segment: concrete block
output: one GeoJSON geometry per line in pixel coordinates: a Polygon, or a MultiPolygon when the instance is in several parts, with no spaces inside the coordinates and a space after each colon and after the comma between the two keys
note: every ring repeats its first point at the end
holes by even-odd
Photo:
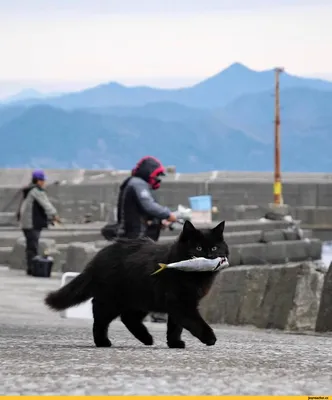
{"type": "Polygon", "coordinates": [[[321,295],[318,313],[315,329],[318,332],[332,332],[332,263],[331,263],[325,276],[321,295]]]}
{"type": "Polygon", "coordinates": [[[265,244],[258,243],[254,243],[252,244],[248,244],[240,245],[241,263],[243,265],[255,265],[266,264],[267,262],[267,248],[265,244]]]}
{"type": "MultiPolygon", "coordinates": [[[[25,254],[26,242],[24,237],[20,237],[15,243],[10,254],[9,260],[9,264],[10,268],[15,269],[26,269],[26,256],[25,254]]],[[[41,238],[39,241],[39,247],[38,251],[40,255],[46,250],[48,254],[54,258],[54,263],[52,271],[61,271],[61,259],[60,252],[56,249],[56,245],[55,240],[51,239],[47,239],[41,238]]]]}
{"type": "Polygon", "coordinates": [[[270,214],[273,218],[278,220],[283,218],[285,216],[290,214],[291,207],[289,205],[285,204],[281,205],[277,205],[273,203],[269,203],[266,207],[262,207],[262,210],[264,214],[270,214]]]}
{"type": "Polygon", "coordinates": [[[65,261],[66,261],[67,253],[69,245],[67,244],[56,244],[56,248],[60,255],[60,259],[61,265],[64,265],[65,261]]]}
{"type": "Polygon", "coordinates": [[[49,230],[42,233],[42,237],[53,238],[59,244],[68,244],[74,242],[92,242],[103,239],[101,235],[100,230],[89,230],[84,228],[80,230],[78,228],[77,230],[59,231],[56,229],[49,230]]]}
{"type": "MultiPolygon", "coordinates": [[[[282,268],[287,268],[287,266],[270,266],[270,268],[266,285],[263,299],[259,307],[256,311],[255,318],[255,326],[262,328],[270,328],[283,329],[287,319],[287,312],[280,315],[274,310],[277,306],[276,303],[281,295],[285,294],[286,291],[281,287],[280,283],[283,273],[282,268]],[[277,317],[277,321],[273,320],[277,317]]],[[[296,285],[293,279],[292,281],[288,283],[287,287],[291,289],[290,293],[286,293],[287,301],[292,298],[296,285]]],[[[280,306],[276,311],[284,311],[280,306]]],[[[292,277],[296,276],[296,272],[292,277]]]]}
{"type": "Polygon", "coordinates": [[[312,260],[320,259],[321,255],[321,242],[317,239],[309,239],[305,240],[283,241],[264,243],[253,243],[234,245],[230,245],[230,265],[251,265],[278,264],[288,262],[292,262],[312,260]]]}
{"type": "Polygon", "coordinates": [[[295,207],[292,214],[304,224],[308,225],[323,226],[332,226],[332,206],[326,207],[327,206],[319,207],[315,206],[313,207],[295,207]]]}
{"type": "Polygon", "coordinates": [[[233,245],[228,247],[230,252],[229,256],[229,260],[230,266],[234,266],[242,264],[241,263],[241,246],[237,245],[233,245]]]}
{"type": "Polygon", "coordinates": [[[14,212],[0,212],[0,226],[17,226],[16,213],[14,212]]]}
{"type": "MultiPolygon", "coordinates": [[[[294,231],[296,230],[288,229],[283,229],[282,231],[284,238],[284,240],[299,240],[300,238],[298,232],[294,231]]],[[[303,232],[303,233],[306,238],[305,233],[305,232],[303,232]]],[[[308,232],[307,230],[306,232],[308,232]]]]}
{"type": "Polygon", "coordinates": [[[20,238],[22,235],[21,231],[15,232],[10,232],[6,231],[4,232],[0,232],[0,246],[3,247],[13,247],[15,244],[18,238],[20,238]]]}
{"type": "Polygon", "coordinates": [[[238,220],[243,220],[258,219],[262,217],[263,216],[262,209],[260,206],[254,205],[238,205],[231,208],[233,208],[235,212],[235,219],[238,220]]]}
{"type": "Polygon", "coordinates": [[[312,239],[307,239],[306,241],[308,249],[308,259],[311,260],[320,260],[322,255],[322,246],[323,244],[321,240],[319,239],[314,238],[312,239]]]}
{"type": "Polygon", "coordinates": [[[302,205],[312,205],[317,207],[326,206],[331,206],[332,202],[332,186],[331,182],[327,182],[329,183],[324,183],[317,185],[317,195],[316,202],[313,204],[308,204],[306,203],[302,205]]]}
{"type": "Polygon", "coordinates": [[[246,325],[258,325],[259,311],[258,311],[263,301],[264,297],[270,270],[269,268],[259,266],[255,268],[249,267],[240,267],[242,268],[246,268],[246,290],[242,293],[244,293],[243,299],[239,313],[238,318],[238,323],[246,325]]]}
{"type": "Polygon", "coordinates": [[[212,323],[218,323],[237,324],[238,318],[242,301],[245,282],[246,277],[246,273],[240,273],[243,271],[242,267],[235,267],[228,270],[226,275],[223,270],[217,277],[215,282],[206,298],[201,302],[200,309],[203,318],[212,323]]]}
{"type": "Polygon", "coordinates": [[[283,242],[286,249],[287,259],[287,261],[294,262],[299,261],[303,261],[308,260],[309,249],[309,245],[307,241],[303,241],[297,240],[299,241],[289,241],[283,242]]]}
{"type": "Polygon", "coordinates": [[[322,290],[324,275],[322,271],[317,270],[316,265],[310,262],[294,263],[270,266],[238,266],[224,271],[219,274],[209,294],[201,302],[200,309],[202,316],[210,323],[245,324],[253,325],[260,328],[299,330],[307,329],[312,330],[315,326],[320,298],[322,290]]]}
{"type": "Polygon", "coordinates": [[[225,233],[232,232],[239,232],[263,230],[263,231],[268,230],[270,231],[275,229],[279,229],[286,228],[289,224],[285,221],[270,221],[250,220],[240,220],[236,221],[226,222],[225,227],[225,233]]]}
{"type": "Polygon", "coordinates": [[[81,272],[85,267],[90,260],[96,255],[99,250],[95,246],[93,243],[86,243],[74,242],[68,246],[66,262],[63,268],[63,272],[81,272]]]}
{"type": "MultiPolygon", "coordinates": [[[[304,229],[302,230],[303,238],[304,239],[312,239],[313,237],[313,231],[309,229],[304,229]]],[[[288,239],[286,240],[290,240],[292,239],[288,239]]]]}
{"type": "Polygon", "coordinates": [[[295,262],[296,261],[303,261],[311,259],[311,260],[320,259],[321,257],[322,242],[318,239],[308,239],[304,240],[291,241],[283,242],[286,249],[287,259],[289,261],[295,262]]]}
{"type": "Polygon", "coordinates": [[[12,247],[0,247],[0,265],[7,265],[9,264],[10,256],[12,251],[12,247]]]}
{"type": "Polygon", "coordinates": [[[260,236],[259,241],[262,243],[264,243],[273,242],[286,240],[285,239],[284,233],[282,229],[277,229],[275,230],[270,230],[262,231],[260,236]]]}
{"type": "Polygon", "coordinates": [[[293,306],[288,316],[287,323],[285,329],[290,330],[314,330],[316,326],[316,320],[319,318],[315,318],[318,314],[324,281],[324,272],[313,267],[311,263],[303,263],[298,273],[296,289],[293,301],[293,306]]]}
{"type": "Polygon", "coordinates": [[[286,250],[285,243],[284,241],[281,241],[277,242],[270,242],[265,245],[266,247],[266,257],[267,263],[276,264],[278,264],[283,263],[288,261],[288,256],[286,250]]]}
{"type": "Polygon", "coordinates": [[[302,265],[298,265],[294,267],[289,267],[285,265],[281,268],[276,268],[270,271],[269,276],[273,278],[267,282],[267,289],[268,293],[265,295],[265,299],[269,299],[265,304],[267,309],[269,312],[267,320],[265,320],[266,324],[265,328],[282,329],[286,329],[289,315],[294,306],[293,302],[295,297],[297,287],[299,279],[299,274],[302,269],[302,265]]]}
{"type": "MultiPolygon", "coordinates": [[[[237,220],[238,219],[238,215],[234,207],[221,207],[221,209],[218,208],[219,212],[218,212],[216,216],[218,220],[233,221],[237,220]]],[[[213,201],[213,205],[215,205],[218,207],[218,202],[216,205],[213,201]]]]}
{"type": "MultiPolygon", "coordinates": [[[[299,235],[299,233],[295,230],[291,228],[287,228],[285,229],[278,229],[267,231],[262,231],[261,236],[261,242],[266,242],[264,243],[280,241],[295,240],[300,240],[301,238],[299,235]]],[[[310,230],[303,230],[303,236],[302,238],[311,238],[312,236],[312,231],[310,230]]]]}
{"type": "Polygon", "coordinates": [[[238,325],[238,317],[242,304],[245,290],[246,278],[246,274],[240,274],[233,270],[229,274],[225,275],[222,285],[223,293],[227,292],[227,296],[223,296],[220,300],[219,305],[223,311],[223,317],[225,322],[229,324],[238,325]]]}
{"type": "Polygon", "coordinates": [[[261,231],[259,230],[255,230],[257,231],[237,232],[229,232],[224,234],[224,238],[228,245],[238,244],[255,243],[259,242],[261,235],[261,231]]]}

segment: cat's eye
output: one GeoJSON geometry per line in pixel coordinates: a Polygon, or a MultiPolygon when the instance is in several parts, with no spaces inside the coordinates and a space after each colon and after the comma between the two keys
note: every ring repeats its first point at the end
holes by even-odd
{"type": "Polygon", "coordinates": [[[202,247],[199,246],[197,247],[196,248],[197,251],[202,251],[202,247]]]}
{"type": "Polygon", "coordinates": [[[211,248],[211,251],[216,251],[217,249],[217,247],[215,246],[211,248]]]}

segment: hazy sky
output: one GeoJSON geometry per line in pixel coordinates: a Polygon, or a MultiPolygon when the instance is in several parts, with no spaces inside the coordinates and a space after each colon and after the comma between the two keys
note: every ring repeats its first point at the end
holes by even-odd
{"type": "Polygon", "coordinates": [[[153,0],[0,0],[0,88],[9,91],[15,86],[26,85],[38,80],[35,87],[60,89],[113,80],[128,84],[149,84],[163,86],[175,86],[186,85],[216,73],[233,62],[239,61],[254,69],[265,69],[280,65],[284,66],[289,72],[299,74],[332,77],[332,0],[287,0],[179,0],[173,1],[153,0]]]}

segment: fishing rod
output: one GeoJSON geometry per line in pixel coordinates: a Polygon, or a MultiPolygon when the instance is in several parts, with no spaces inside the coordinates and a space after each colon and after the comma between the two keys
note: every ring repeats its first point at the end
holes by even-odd
{"type": "Polygon", "coordinates": [[[168,228],[171,232],[172,231],[176,229],[174,226],[176,224],[184,225],[185,221],[185,219],[184,218],[180,218],[178,219],[174,222],[171,222],[168,226],[168,228]]]}

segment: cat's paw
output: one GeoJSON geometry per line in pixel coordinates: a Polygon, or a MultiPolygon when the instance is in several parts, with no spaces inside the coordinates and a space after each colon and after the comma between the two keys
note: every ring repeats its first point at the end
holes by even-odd
{"type": "Polygon", "coordinates": [[[176,340],[172,341],[168,341],[167,344],[169,348],[184,349],[185,349],[185,342],[181,340],[176,340]]]}
{"type": "Polygon", "coordinates": [[[204,343],[208,346],[212,346],[215,345],[217,339],[214,337],[215,338],[211,338],[204,343]]]}
{"type": "Polygon", "coordinates": [[[146,335],[144,338],[143,337],[141,341],[144,345],[149,346],[153,345],[154,341],[152,336],[149,334],[150,335],[146,335]]]}
{"type": "Polygon", "coordinates": [[[112,345],[111,341],[108,339],[103,339],[105,340],[101,340],[95,341],[95,343],[96,347],[101,348],[111,347],[112,345]]]}
{"type": "Polygon", "coordinates": [[[202,343],[206,344],[208,346],[212,346],[216,343],[217,339],[215,335],[212,330],[207,333],[206,333],[202,339],[202,343]]]}

